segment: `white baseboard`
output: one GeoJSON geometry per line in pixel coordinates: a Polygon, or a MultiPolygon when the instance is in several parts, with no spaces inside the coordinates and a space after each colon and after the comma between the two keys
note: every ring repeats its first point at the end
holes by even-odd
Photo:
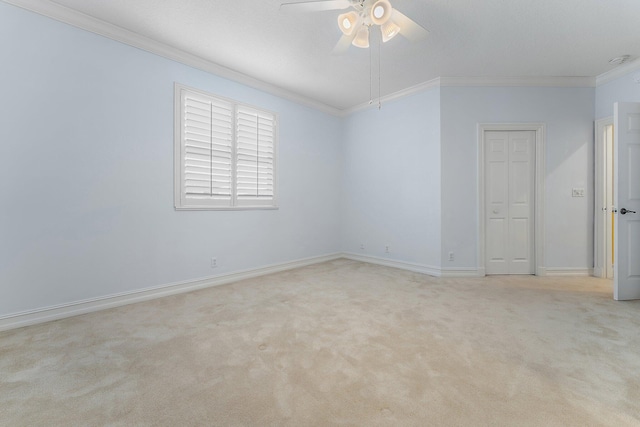
{"type": "Polygon", "coordinates": [[[284,263],[271,265],[218,276],[209,277],[193,280],[162,285],[145,289],[100,297],[84,300],[22,312],[0,317],[0,331],[8,330],[65,318],[97,311],[182,293],[210,287],[222,285],[238,281],[324,262],[340,258],[342,254],[337,253],[302,259],[284,263]]]}
{"type": "Polygon", "coordinates": [[[431,266],[388,259],[368,255],[364,255],[347,252],[340,254],[343,258],[374,264],[386,266],[430,275],[430,276],[441,277],[442,272],[440,268],[431,266]]]}
{"type": "MultiPolygon", "coordinates": [[[[346,252],[340,255],[345,258],[363,262],[387,266],[425,274],[436,277],[447,278],[485,277],[485,272],[484,268],[477,269],[472,267],[462,267],[442,268],[394,260],[367,255],[346,252]]],[[[593,269],[573,268],[547,268],[538,266],[536,269],[536,276],[550,276],[585,277],[593,275],[593,269]]]]}
{"type": "MultiPolygon", "coordinates": [[[[89,299],[12,314],[0,318],[0,331],[8,330],[51,321],[158,298],[231,283],[270,274],[343,258],[416,272],[436,277],[478,277],[483,275],[483,271],[471,268],[448,268],[442,269],[437,267],[346,252],[330,254],[250,269],[223,275],[207,277],[199,279],[162,285],[145,289],[89,299]]],[[[593,269],[563,268],[547,268],[544,273],[548,276],[592,276],[593,269]]]]}
{"type": "Polygon", "coordinates": [[[480,277],[484,277],[484,269],[480,270],[470,267],[461,267],[443,268],[432,266],[389,259],[373,256],[347,252],[343,253],[341,257],[368,263],[381,265],[416,272],[436,277],[449,278],[480,277]]]}
{"type": "Polygon", "coordinates": [[[484,269],[479,270],[474,268],[467,268],[461,267],[459,268],[445,268],[441,269],[441,277],[446,278],[457,278],[480,277],[485,277],[484,269]]]}
{"type": "Polygon", "coordinates": [[[574,277],[585,277],[593,275],[593,269],[575,268],[552,268],[546,267],[546,276],[554,276],[559,277],[563,276],[574,277]]]}

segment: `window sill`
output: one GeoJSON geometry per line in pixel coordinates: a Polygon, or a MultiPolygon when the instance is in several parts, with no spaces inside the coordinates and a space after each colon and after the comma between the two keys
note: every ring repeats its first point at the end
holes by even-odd
{"type": "Polygon", "coordinates": [[[175,207],[175,211],[233,211],[256,210],[279,210],[279,206],[236,206],[232,207],[198,206],[193,207],[175,207]]]}

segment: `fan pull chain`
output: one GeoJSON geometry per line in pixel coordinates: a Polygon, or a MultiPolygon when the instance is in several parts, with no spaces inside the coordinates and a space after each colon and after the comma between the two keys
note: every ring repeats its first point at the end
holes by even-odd
{"type": "Polygon", "coordinates": [[[373,49],[369,49],[369,53],[370,77],[370,91],[369,95],[370,95],[369,105],[372,105],[373,101],[372,90],[372,54],[371,50],[373,49]]]}
{"type": "Polygon", "coordinates": [[[380,38],[378,40],[378,93],[378,108],[380,111],[381,107],[381,46],[382,42],[380,38]]]}

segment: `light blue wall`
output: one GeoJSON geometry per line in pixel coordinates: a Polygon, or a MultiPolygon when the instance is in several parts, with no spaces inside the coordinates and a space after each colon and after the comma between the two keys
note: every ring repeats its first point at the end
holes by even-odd
{"type": "Polygon", "coordinates": [[[477,213],[478,200],[477,189],[478,135],[477,124],[482,123],[511,123],[538,122],[546,124],[546,225],[545,266],[554,269],[587,269],[593,266],[593,123],[594,88],[493,87],[442,87],[441,91],[442,145],[442,268],[477,268],[477,238],[478,234],[477,213]],[[585,188],[585,198],[572,198],[572,187],[585,188]],[[455,253],[455,261],[451,262],[444,258],[451,251],[455,253]]]}
{"type": "Polygon", "coordinates": [[[341,120],[279,98],[0,2],[0,118],[0,293],[0,317],[14,313],[268,265],[336,252],[340,249],[339,232],[340,208],[337,194],[341,180],[341,120]],[[174,81],[278,112],[280,119],[279,166],[279,211],[174,211],[173,202],[173,99],[174,81]],[[210,257],[218,257],[218,269],[210,269],[210,257]]]}
{"type": "Polygon", "coordinates": [[[343,232],[343,250],[354,253],[391,259],[440,268],[440,88],[435,88],[409,97],[383,104],[380,110],[376,108],[356,113],[345,119],[344,131],[343,232]],[[387,245],[391,248],[389,253],[384,253],[387,245]],[[360,243],[365,245],[364,251],[360,249],[360,243]]]}
{"type": "Polygon", "coordinates": [[[436,269],[477,268],[477,123],[540,122],[547,124],[546,181],[546,267],[561,269],[584,269],[592,267],[593,175],[593,118],[611,116],[615,100],[640,101],[640,88],[629,75],[597,88],[528,88],[450,87],[436,88],[340,119],[0,2],[0,89],[0,200],[0,317],[25,311],[342,251],[413,263],[436,269]],[[175,211],[173,207],[173,82],[178,82],[280,113],[279,178],[279,211],[175,211]],[[571,198],[572,187],[586,188],[586,198],[571,198]],[[219,268],[212,270],[208,264],[211,257],[218,257],[219,268]],[[455,262],[446,259],[449,251],[455,252],[455,262]]]}
{"type": "Polygon", "coordinates": [[[637,70],[605,84],[598,86],[596,90],[595,113],[595,118],[600,119],[613,116],[614,112],[614,102],[640,102],[640,84],[635,81],[636,78],[640,78],[640,71],[637,70]]]}

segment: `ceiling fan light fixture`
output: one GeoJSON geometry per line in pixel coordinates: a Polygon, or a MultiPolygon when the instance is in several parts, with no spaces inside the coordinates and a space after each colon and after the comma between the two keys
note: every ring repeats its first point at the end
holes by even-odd
{"type": "Polygon", "coordinates": [[[369,46],[369,27],[365,25],[363,25],[358,31],[352,43],[355,46],[361,48],[368,48],[369,46]]]}
{"type": "Polygon", "coordinates": [[[370,16],[372,22],[377,25],[382,25],[386,23],[390,19],[393,9],[389,1],[387,0],[378,0],[372,5],[371,10],[370,16]]]}
{"type": "Polygon", "coordinates": [[[400,33],[401,28],[397,24],[391,20],[388,20],[385,24],[381,26],[382,40],[385,43],[393,38],[400,33]]]}
{"type": "Polygon", "coordinates": [[[351,35],[356,28],[356,24],[358,20],[358,15],[355,11],[351,11],[338,16],[338,25],[343,34],[347,35],[351,35]]]}

